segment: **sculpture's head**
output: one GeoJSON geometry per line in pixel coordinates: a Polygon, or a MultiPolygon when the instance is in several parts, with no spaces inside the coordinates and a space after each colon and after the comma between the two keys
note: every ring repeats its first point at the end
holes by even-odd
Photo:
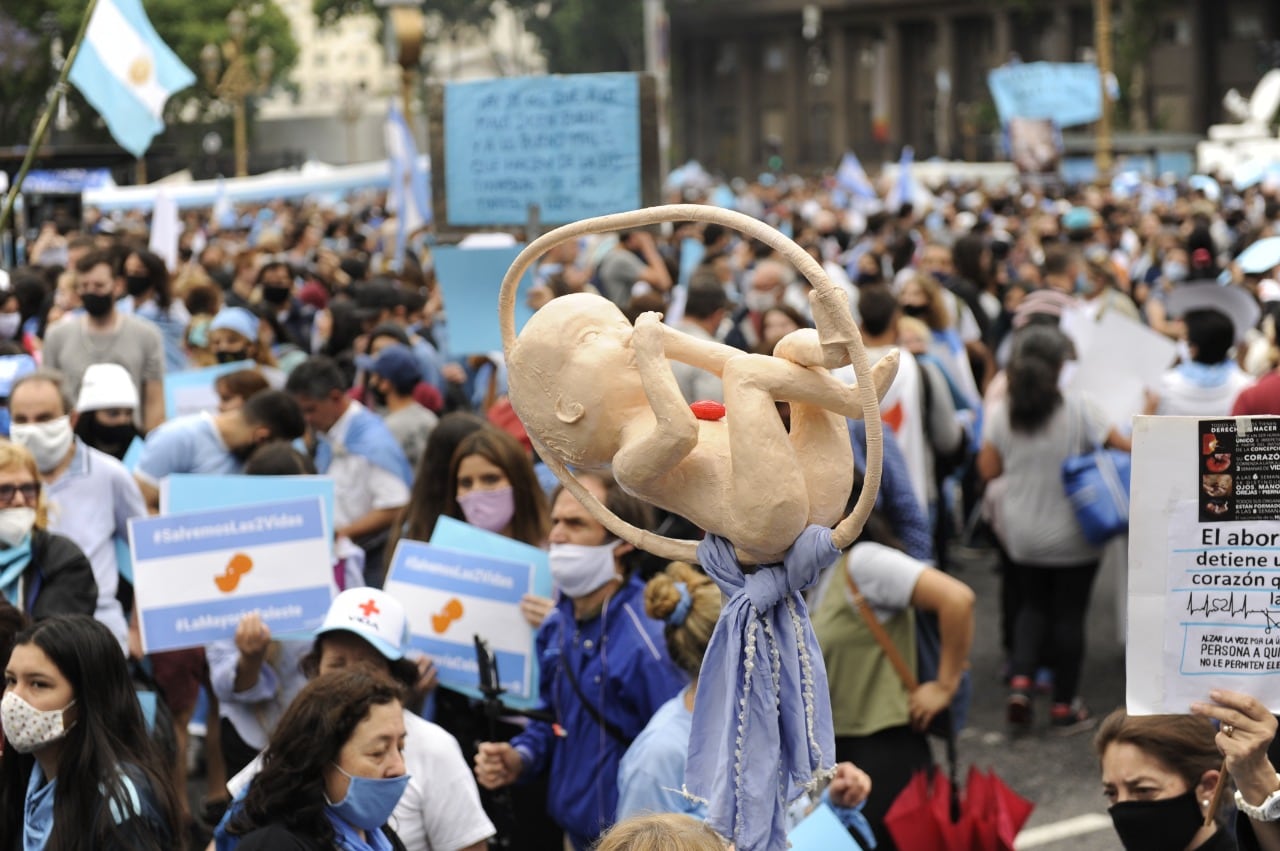
{"type": "Polygon", "coordinates": [[[583,293],[554,298],[531,317],[512,346],[507,359],[510,400],[528,431],[568,464],[589,468],[608,465],[619,448],[619,429],[642,407],[648,407],[632,346],[633,328],[616,305],[601,296],[583,293]]]}

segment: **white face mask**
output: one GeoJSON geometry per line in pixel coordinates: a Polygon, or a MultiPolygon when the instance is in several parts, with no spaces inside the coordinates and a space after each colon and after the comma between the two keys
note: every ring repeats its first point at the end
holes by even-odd
{"type": "Polygon", "coordinates": [[[36,517],[36,512],[34,508],[26,507],[13,507],[0,510],[0,544],[10,547],[17,546],[31,533],[36,517]]]}
{"type": "Polygon", "coordinates": [[[12,424],[10,428],[11,439],[31,452],[41,473],[52,471],[65,459],[71,447],[74,436],[69,415],[42,423],[12,424]]]}
{"type": "Polygon", "coordinates": [[[601,545],[591,546],[563,543],[551,543],[549,551],[550,569],[554,582],[567,596],[574,599],[586,596],[619,576],[615,563],[614,551],[618,545],[617,540],[601,545]]]}
{"type": "Polygon", "coordinates": [[[11,340],[15,337],[20,327],[21,321],[21,314],[17,312],[10,313],[0,313],[0,339],[11,340]]]}
{"type": "Polygon", "coordinates": [[[70,728],[64,723],[64,712],[75,704],[74,700],[61,709],[41,711],[35,708],[15,692],[7,692],[0,702],[0,715],[7,744],[19,753],[26,754],[40,749],[65,737],[70,728]]]}
{"type": "Polygon", "coordinates": [[[777,305],[779,302],[772,291],[764,291],[751,289],[746,292],[744,296],[744,303],[748,310],[758,313],[762,313],[777,305]]]}

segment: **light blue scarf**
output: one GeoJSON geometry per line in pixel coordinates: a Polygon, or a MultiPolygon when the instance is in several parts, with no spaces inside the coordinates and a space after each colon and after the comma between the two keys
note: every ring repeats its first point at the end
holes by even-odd
{"type": "Polygon", "coordinates": [[[707,822],[722,835],[731,837],[739,851],[784,851],[787,847],[787,804],[832,772],[835,748],[828,685],[822,657],[801,592],[816,583],[822,570],[839,557],[828,528],[812,525],[803,532],[779,564],[759,566],[754,573],[745,576],[729,541],[710,535],[698,546],[698,561],[726,595],[722,611],[703,660],[694,709],[686,774],[687,794],[708,804],[707,822]]]}
{"type": "Polygon", "coordinates": [[[0,551],[0,590],[12,605],[21,611],[25,611],[24,602],[21,598],[21,577],[31,561],[31,536],[29,532],[20,544],[0,551]]]}

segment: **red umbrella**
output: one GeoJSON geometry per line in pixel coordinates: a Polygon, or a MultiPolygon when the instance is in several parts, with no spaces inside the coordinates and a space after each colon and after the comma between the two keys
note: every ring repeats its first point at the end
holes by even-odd
{"type": "Polygon", "coordinates": [[[1034,805],[1011,790],[994,772],[984,773],[972,766],[967,777],[965,794],[960,802],[958,821],[951,818],[952,785],[944,773],[923,771],[916,774],[895,800],[885,817],[885,825],[898,847],[915,851],[1013,851],[1014,838],[1030,816],[1034,805]]]}

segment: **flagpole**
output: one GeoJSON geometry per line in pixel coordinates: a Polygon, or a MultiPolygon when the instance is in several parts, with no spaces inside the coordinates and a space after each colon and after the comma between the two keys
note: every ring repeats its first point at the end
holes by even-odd
{"type": "Polygon", "coordinates": [[[65,58],[52,97],[36,127],[20,168],[5,199],[3,208],[0,212],[0,234],[5,231],[24,181],[33,164],[58,105],[66,90],[68,77],[86,33],[89,22],[96,7],[97,0],[89,0],[80,24],[76,37],[65,58]]]}

